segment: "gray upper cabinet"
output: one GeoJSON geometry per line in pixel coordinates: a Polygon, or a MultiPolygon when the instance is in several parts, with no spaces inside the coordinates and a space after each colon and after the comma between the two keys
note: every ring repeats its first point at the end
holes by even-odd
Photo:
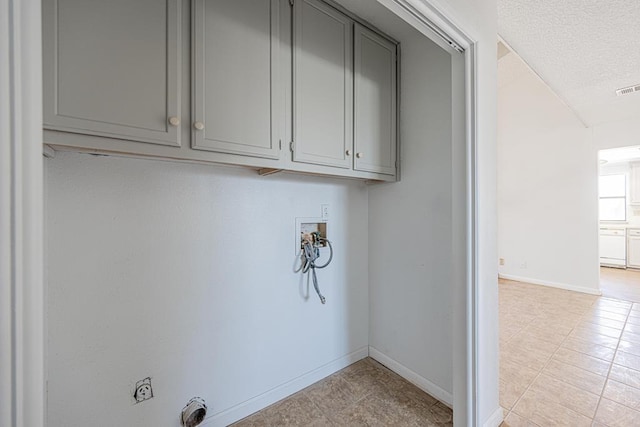
{"type": "Polygon", "coordinates": [[[284,112],[284,100],[280,83],[279,62],[279,0],[196,0],[193,4],[192,46],[193,50],[192,110],[192,147],[196,149],[277,159],[280,152],[280,125],[284,112]]]}
{"type": "Polygon", "coordinates": [[[396,181],[397,86],[397,44],[334,3],[314,0],[43,0],[44,143],[58,149],[248,166],[264,174],[282,170],[381,181],[396,181]]]}
{"type": "Polygon", "coordinates": [[[370,30],[356,23],[354,33],[354,88],[355,94],[354,117],[354,149],[355,153],[354,170],[396,175],[396,137],[397,133],[396,124],[397,111],[396,86],[396,45],[370,30]]]}
{"type": "Polygon", "coordinates": [[[352,161],[350,156],[353,143],[353,57],[352,53],[353,21],[346,16],[319,0],[294,0],[294,26],[293,125],[293,161],[345,168],[351,168],[352,161]]]}
{"type": "Polygon", "coordinates": [[[43,0],[44,91],[44,128],[173,146],[181,146],[179,127],[181,117],[180,68],[181,6],[178,0],[43,0]]]}

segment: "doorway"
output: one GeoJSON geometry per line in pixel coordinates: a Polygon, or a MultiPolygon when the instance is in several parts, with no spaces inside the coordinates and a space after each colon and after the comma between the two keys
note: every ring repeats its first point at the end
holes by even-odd
{"type": "Polygon", "coordinates": [[[600,150],[598,154],[599,163],[598,190],[599,218],[599,250],[600,286],[603,296],[633,302],[640,302],[640,146],[630,146],[614,149],[600,150]]]}
{"type": "MultiPolygon", "coordinates": [[[[25,360],[8,389],[15,392],[12,401],[3,403],[8,410],[3,412],[32,425],[41,425],[43,417],[43,397],[41,392],[44,376],[42,369],[44,353],[44,343],[42,339],[42,239],[41,226],[42,208],[40,110],[40,30],[39,2],[28,2],[21,8],[12,3],[15,9],[25,13],[13,13],[8,19],[13,25],[7,27],[14,33],[24,35],[20,48],[2,68],[3,77],[18,69],[22,72],[24,89],[17,91],[15,103],[7,102],[11,114],[22,104],[25,113],[15,118],[16,126],[23,127],[24,146],[18,152],[25,156],[14,155],[8,163],[27,179],[17,183],[3,174],[2,181],[11,182],[10,188],[16,196],[4,205],[8,208],[2,210],[12,216],[18,210],[16,200],[23,201],[29,214],[24,217],[24,228],[32,232],[30,251],[23,251],[29,277],[20,278],[20,283],[32,284],[21,308],[5,298],[6,313],[16,308],[19,328],[2,320],[3,329],[27,338],[27,342],[12,342],[7,334],[3,335],[0,345],[10,356],[1,368],[8,368],[12,360],[25,360]],[[29,402],[29,417],[17,412],[25,401],[29,402]],[[35,173],[30,167],[38,168],[35,173]]],[[[486,258],[478,260],[478,191],[476,180],[476,41],[450,22],[435,7],[426,7],[421,13],[412,10],[413,17],[423,23],[430,23],[424,17],[429,17],[440,24],[428,26],[424,31],[445,28],[445,32],[451,31],[464,47],[464,54],[455,60],[455,78],[465,82],[464,89],[460,88],[456,96],[465,100],[457,111],[461,129],[456,129],[459,138],[454,155],[457,165],[466,172],[456,179],[455,188],[463,190],[455,201],[455,207],[460,207],[458,220],[462,225],[455,237],[460,255],[468,268],[459,269],[460,289],[456,289],[454,306],[460,315],[455,321],[456,335],[455,377],[457,416],[460,424],[478,423],[478,404],[475,400],[481,385],[487,382],[491,391],[496,381],[492,377],[497,369],[497,360],[489,362],[489,369],[478,369],[478,352],[490,359],[494,333],[486,332],[487,339],[477,339],[480,314],[489,325],[492,318],[481,310],[477,289],[479,278],[479,264],[490,265],[486,258]]],[[[4,291],[13,289],[8,276],[3,276],[0,288],[4,291]]],[[[13,147],[19,147],[19,138],[12,135],[6,137],[13,147]]],[[[486,390],[483,400],[488,402],[483,406],[490,407],[493,399],[486,390]]],[[[491,307],[491,302],[485,293],[481,302],[491,307]]],[[[18,233],[16,240],[21,242],[26,233],[18,233]]],[[[0,50],[3,58],[7,50],[0,50]]],[[[9,241],[2,249],[11,246],[9,241]]]]}

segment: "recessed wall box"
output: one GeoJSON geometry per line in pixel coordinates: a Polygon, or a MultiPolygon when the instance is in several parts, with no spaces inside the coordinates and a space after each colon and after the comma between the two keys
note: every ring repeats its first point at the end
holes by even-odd
{"type": "MultiPolygon", "coordinates": [[[[311,234],[316,232],[320,234],[321,237],[328,239],[330,238],[328,234],[328,221],[321,218],[296,218],[295,239],[294,243],[295,245],[295,255],[301,254],[300,253],[303,243],[307,238],[311,238],[311,234]]],[[[326,242],[321,242],[320,247],[322,248],[327,247],[326,242]]]]}

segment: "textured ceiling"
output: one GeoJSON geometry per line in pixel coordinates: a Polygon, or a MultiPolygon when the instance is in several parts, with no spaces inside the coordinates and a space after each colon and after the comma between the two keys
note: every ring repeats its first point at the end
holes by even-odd
{"type": "Polygon", "coordinates": [[[577,114],[588,125],[640,117],[640,92],[619,97],[615,93],[616,89],[640,83],[640,0],[498,0],[498,26],[500,36],[577,114]]]}

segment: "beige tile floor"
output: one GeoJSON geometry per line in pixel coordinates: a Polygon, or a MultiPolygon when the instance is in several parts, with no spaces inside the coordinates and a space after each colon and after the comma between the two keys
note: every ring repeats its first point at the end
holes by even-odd
{"type": "Polygon", "coordinates": [[[504,280],[500,280],[500,403],[505,411],[505,426],[594,426],[627,427],[640,426],[640,304],[631,302],[504,280]]]}
{"type": "Polygon", "coordinates": [[[443,404],[378,363],[368,357],[287,398],[268,407],[245,419],[233,424],[234,427],[329,426],[412,426],[419,427],[452,426],[452,411],[443,404]]]}
{"type": "Polygon", "coordinates": [[[600,287],[604,297],[612,298],[635,302],[640,302],[640,270],[628,269],[620,269],[614,268],[600,267],[600,287]]]}

